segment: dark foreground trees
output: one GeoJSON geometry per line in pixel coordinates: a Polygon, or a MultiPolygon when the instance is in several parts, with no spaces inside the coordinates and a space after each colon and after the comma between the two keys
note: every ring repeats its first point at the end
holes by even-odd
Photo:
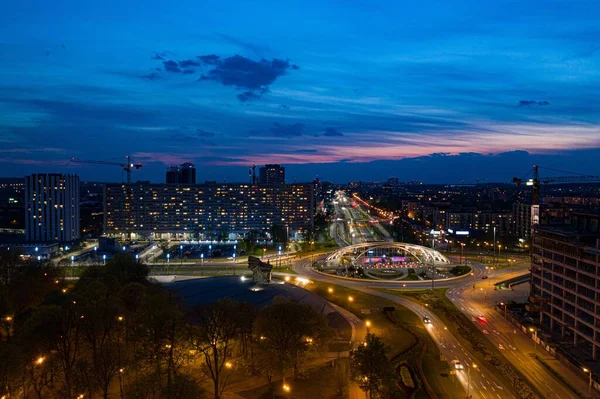
{"type": "Polygon", "coordinates": [[[0,272],[0,396],[32,398],[109,398],[157,399],[161,398],[198,399],[209,396],[219,399],[232,381],[232,377],[263,373],[271,383],[273,376],[284,377],[286,371],[300,372],[311,355],[317,355],[327,344],[329,330],[326,319],[307,305],[276,300],[274,304],[259,311],[251,304],[225,300],[210,304],[203,304],[187,309],[165,288],[148,280],[146,267],[127,256],[117,256],[104,266],[87,268],[79,280],[70,282],[62,279],[55,268],[37,264],[20,263],[18,259],[10,258],[0,272]],[[212,385],[212,395],[207,395],[202,387],[212,385]]]}
{"type": "Polygon", "coordinates": [[[386,349],[384,344],[381,339],[373,334],[368,333],[365,342],[355,350],[351,351],[350,356],[351,360],[350,367],[350,372],[352,380],[358,384],[362,390],[368,393],[368,398],[384,398],[390,392],[393,385],[393,367],[386,355],[386,349]]]}

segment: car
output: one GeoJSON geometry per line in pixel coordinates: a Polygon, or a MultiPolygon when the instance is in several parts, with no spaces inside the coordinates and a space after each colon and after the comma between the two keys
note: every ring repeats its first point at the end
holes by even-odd
{"type": "Polygon", "coordinates": [[[429,317],[425,316],[423,319],[423,322],[426,324],[431,324],[431,321],[429,317]]]}
{"type": "Polygon", "coordinates": [[[453,360],[452,362],[456,370],[463,370],[464,368],[464,367],[461,362],[457,360],[453,360]]]}
{"type": "Polygon", "coordinates": [[[483,315],[478,315],[477,318],[480,322],[486,322],[486,317],[483,315]]]}
{"type": "Polygon", "coordinates": [[[482,276],[482,279],[488,279],[488,277],[489,276],[486,275],[482,276]]]}

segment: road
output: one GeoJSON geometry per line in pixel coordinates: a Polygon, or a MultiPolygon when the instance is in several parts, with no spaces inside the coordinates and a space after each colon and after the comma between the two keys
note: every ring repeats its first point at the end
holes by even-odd
{"type": "MultiPolygon", "coordinates": [[[[474,327],[482,330],[484,334],[527,379],[541,392],[550,397],[565,399],[578,397],[539,362],[529,355],[534,353],[543,358],[548,358],[549,354],[542,349],[536,348],[534,342],[520,331],[514,332],[516,328],[493,309],[495,301],[500,303],[499,294],[493,290],[493,283],[512,278],[527,272],[525,265],[496,271],[484,281],[482,277],[488,273],[483,264],[472,261],[473,271],[472,277],[446,281],[439,281],[435,284],[436,288],[449,288],[447,296],[459,309],[473,321],[474,327]],[[485,323],[478,320],[479,314],[485,316],[485,323]]],[[[421,317],[426,315],[434,322],[428,328],[429,333],[441,352],[449,361],[458,360],[468,368],[475,358],[468,348],[464,348],[435,315],[414,302],[375,290],[383,288],[403,289],[430,288],[431,281],[403,281],[389,282],[342,279],[316,272],[305,262],[298,262],[294,267],[295,271],[314,280],[341,285],[373,295],[383,297],[408,308],[421,317]]],[[[485,365],[479,365],[470,372],[474,389],[472,397],[496,397],[500,398],[513,397],[512,388],[504,386],[485,365]]],[[[334,203],[337,220],[335,224],[356,226],[355,214],[360,214],[360,207],[352,208],[345,206],[349,201],[341,192],[334,203]]],[[[350,239],[352,243],[376,241],[359,229],[354,231],[336,230],[342,236],[338,241],[346,242],[350,239]],[[350,236],[357,231],[361,234],[350,236]]],[[[580,391],[585,393],[585,381],[566,370],[559,370],[579,387],[583,381],[584,389],[580,391]]],[[[467,392],[468,389],[467,372],[459,371],[457,377],[467,392]]]]}
{"type": "MultiPolygon", "coordinates": [[[[433,313],[423,308],[415,302],[376,290],[375,288],[384,288],[388,285],[374,285],[367,281],[352,281],[325,275],[314,271],[308,261],[294,264],[294,270],[301,275],[311,279],[344,286],[369,294],[379,296],[406,307],[422,318],[427,315],[433,322],[427,329],[440,351],[449,361],[457,360],[464,365],[465,369],[455,374],[467,393],[468,387],[468,375],[467,370],[473,363],[474,356],[465,348],[459,342],[444,326],[440,319],[433,313]]],[[[479,365],[471,370],[471,384],[473,398],[497,398],[502,399],[515,397],[509,388],[504,386],[500,380],[489,370],[483,365],[479,365]]],[[[394,288],[398,288],[403,284],[395,283],[387,283],[394,288]]],[[[430,282],[412,282],[418,284],[426,283],[426,287],[430,287],[430,282]]]]}
{"type": "MultiPolygon", "coordinates": [[[[480,329],[493,344],[501,350],[507,360],[520,370],[527,379],[541,392],[552,398],[577,398],[580,397],[554,377],[546,368],[531,355],[535,354],[544,359],[552,358],[549,353],[535,344],[533,340],[513,325],[494,309],[495,304],[503,301],[502,295],[503,291],[493,291],[493,284],[522,274],[524,270],[515,270],[511,268],[495,272],[488,280],[477,285],[474,290],[471,285],[464,285],[447,290],[447,296],[460,310],[474,321],[474,327],[480,329]],[[484,323],[477,321],[478,315],[482,315],[486,318],[484,323]]],[[[552,362],[554,367],[558,367],[558,372],[573,385],[583,393],[587,393],[587,383],[568,369],[557,362],[552,362]]],[[[476,264],[479,268],[484,265],[476,264]]]]}

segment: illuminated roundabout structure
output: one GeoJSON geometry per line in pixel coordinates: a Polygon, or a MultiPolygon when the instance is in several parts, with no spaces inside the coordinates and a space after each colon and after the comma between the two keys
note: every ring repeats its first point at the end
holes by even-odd
{"type": "Polygon", "coordinates": [[[340,276],[352,277],[357,276],[376,279],[399,280],[406,278],[410,274],[419,274],[426,278],[431,277],[432,270],[436,270],[436,279],[446,277],[447,270],[455,265],[437,250],[427,247],[413,244],[397,242],[371,242],[347,246],[339,249],[329,255],[321,266],[322,271],[340,276]]]}

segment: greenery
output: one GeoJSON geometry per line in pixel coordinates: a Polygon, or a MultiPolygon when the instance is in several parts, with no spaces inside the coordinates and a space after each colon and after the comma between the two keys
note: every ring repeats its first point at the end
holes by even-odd
{"type": "Polygon", "coordinates": [[[357,349],[350,352],[350,374],[353,381],[358,384],[363,391],[367,392],[369,398],[379,398],[388,397],[393,390],[394,378],[394,370],[390,361],[387,356],[385,345],[381,339],[373,334],[367,333],[366,339],[364,344],[360,345],[357,349]]]}
{"type": "Polygon", "coordinates": [[[298,371],[316,350],[327,344],[329,331],[321,315],[306,306],[293,303],[276,303],[259,311],[253,305],[227,300],[211,304],[202,304],[192,308],[183,308],[171,291],[148,280],[148,268],[125,254],[119,254],[102,266],[88,266],[77,281],[66,281],[60,275],[60,269],[45,264],[22,262],[17,253],[1,249],[0,257],[0,395],[29,398],[59,398],[94,397],[199,399],[210,396],[220,399],[236,375],[260,374],[269,375],[284,374],[286,368],[291,367],[298,371]],[[275,345],[279,331],[285,331],[286,346],[275,345]],[[282,364],[269,359],[286,359],[282,364]]]}
{"type": "Polygon", "coordinates": [[[497,348],[488,342],[481,331],[472,327],[472,323],[463,313],[459,311],[445,295],[446,289],[405,291],[386,289],[379,290],[410,299],[420,303],[427,303],[432,311],[441,319],[443,323],[462,344],[472,349],[480,363],[486,363],[497,369],[500,377],[506,381],[507,385],[511,385],[522,398],[532,398],[539,394],[533,387],[528,384],[526,379],[520,374],[518,370],[505,360],[497,348]]]}
{"type": "Polygon", "coordinates": [[[459,276],[464,275],[471,272],[471,267],[464,265],[459,265],[452,267],[449,271],[449,273],[454,275],[455,276],[459,276]]]}
{"type": "MultiPolygon", "coordinates": [[[[417,398],[429,396],[422,387],[429,385],[434,392],[445,392],[452,397],[464,396],[464,392],[461,387],[448,383],[450,369],[447,362],[440,361],[440,353],[436,346],[425,329],[420,318],[408,309],[384,298],[354,290],[346,287],[318,282],[310,283],[306,288],[324,297],[331,302],[350,311],[355,314],[369,320],[372,324],[369,331],[379,336],[386,346],[388,356],[394,365],[405,364],[413,370],[423,370],[417,374],[413,373],[415,380],[415,389],[409,391],[400,390],[401,382],[397,377],[397,385],[399,390],[396,397],[409,397],[415,393],[417,398]],[[393,311],[382,311],[387,307],[393,308],[393,311]],[[370,314],[363,315],[363,310],[368,310],[370,314]]],[[[399,369],[395,375],[399,376],[399,369]]]]}

